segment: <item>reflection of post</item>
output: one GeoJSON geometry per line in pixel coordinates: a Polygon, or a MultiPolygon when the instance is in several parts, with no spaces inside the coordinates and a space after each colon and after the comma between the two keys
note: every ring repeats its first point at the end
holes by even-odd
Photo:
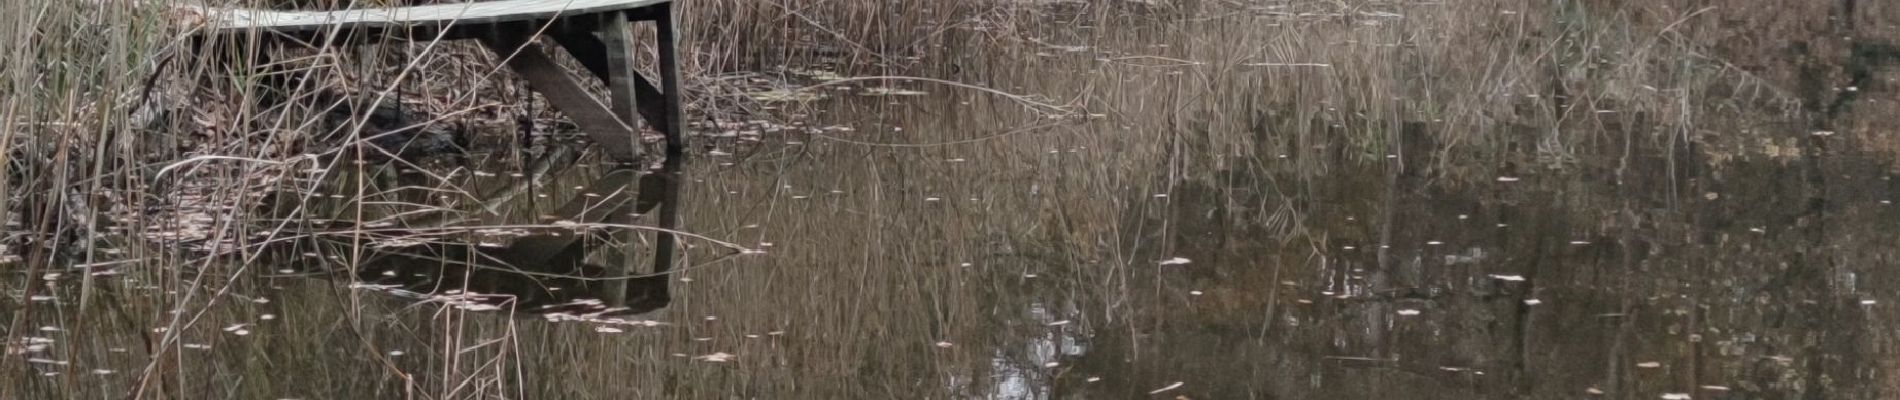
{"type": "MultiPolygon", "coordinates": [[[[657,233],[654,264],[652,273],[662,273],[670,270],[675,257],[677,236],[670,232],[678,228],[678,202],[682,176],[680,170],[684,156],[674,155],[667,158],[662,167],[657,173],[661,198],[658,226],[663,230],[657,233]]],[[[650,189],[645,184],[641,189],[650,189]]]]}

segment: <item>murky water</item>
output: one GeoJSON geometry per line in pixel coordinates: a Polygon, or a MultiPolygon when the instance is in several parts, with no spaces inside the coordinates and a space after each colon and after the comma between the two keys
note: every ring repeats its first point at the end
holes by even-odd
{"type": "MultiPolygon", "coordinates": [[[[1592,120],[1498,117],[1545,112],[1554,94],[1526,84],[1505,107],[1470,106],[1436,118],[1415,114],[1424,102],[1385,99],[1482,97],[1420,82],[1461,78],[1352,69],[1404,62],[1443,65],[1379,43],[1401,39],[1406,20],[1370,11],[1337,26],[1327,43],[1287,44],[1289,32],[1316,31],[1298,10],[1268,7],[1242,17],[1097,28],[1098,23],[1059,20],[1017,42],[957,31],[950,44],[992,49],[905,73],[955,80],[1029,98],[907,80],[854,82],[772,111],[698,127],[697,152],[679,181],[682,258],[664,278],[613,279],[648,272],[654,233],[570,240],[590,218],[560,211],[570,198],[621,199],[604,214],[648,209],[650,186],[604,171],[590,155],[575,166],[535,175],[506,151],[492,150],[461,172],[447,165],[434,168],[468,193],[489,193],[529,178],[536,184],[489,209],[478,199],[413,189],[375,197],[382,213],[420,203],[470,212],[462,231],[429,235],[438,244],[388,243],[387,237],[302,221],[250,261],[180,259],[214,274],[124,270],[103,296],[108,306],[78,309],[72,275],[35,280],[57,288],[13,336],[25,399],[66,394],[192,393],[244,398],[1744,398],[1888,398],[1900,391],[1897,312],[1900,174],[1879,123],[1896,72],[1876,65],[1853,101],[1871,105],[1824,115],[1768,114],[1777,104],[1692,106],[1694,113],[1635,101],[1566,104],[1592,120]],[[542,276],[441,261],[499,259],[542,276]],[[346,262],[360,260],[356,273],[328,273],[346,262]],[[1496,118],[1469,136],[1451,131],[1496,118]]],[[[317,196],[285,201],[315,217],[349,221],[354,208],[317,196]]],[[[418,175],[389,172],[368,182],[364,194],[403,187],[418,175]]],[[[625,223],[652,227],[649,213],[625,223]]]]}

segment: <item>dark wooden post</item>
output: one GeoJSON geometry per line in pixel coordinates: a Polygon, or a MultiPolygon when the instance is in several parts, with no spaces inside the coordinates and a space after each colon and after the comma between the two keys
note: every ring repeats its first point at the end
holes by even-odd
{"type": "Polygon", "coordinates": [[[659,63],[664,101],[666,105],[664,122],[667,145],[666,153],[668,158],[683,157],[684,141],[683,100],[678,62],[677,39],[676,25],[672,9],[672,3],[663,3],[653,7],[658,7],[661,15],[656,21],[659,59],[659,63]]]}
{"type": "Polygon", "coordinates": [[[604,44],[604,51],[608,67],[605,76],[601,77],[608,89],[614,113],[630,126],[638,126],[638,109],[635,82],[641,80],[634,64],[632,49],[634,45],[629,18],[625,13],[612,13],[599,27],[598,33],[604,44]]]}

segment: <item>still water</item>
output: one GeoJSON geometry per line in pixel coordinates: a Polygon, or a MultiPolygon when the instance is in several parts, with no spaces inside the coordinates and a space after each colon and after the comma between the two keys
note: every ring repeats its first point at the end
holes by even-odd
{"type": "MultiPolygon", "coordinates": [[[[319,192],[360,194],[375,216],[441,207],[462,212],[449,232],[367,223],[362,231],[310,219],[353,221],[353,204],[323,195],[274,197],[304,217],[291,224],[259,216],[283,240],[237,256],[174,259],[202,274],[127,270],[101,291],[108,306],[79,309],[71,279],[42,278],[53,290],[12,346],[23,398],[169,393],[236,398],[1289,398],[1617,398],[1890,398],[1900,392],[1898,253],[1900,173],[1879,118],[1892,94],[1890,67],[1764,61],[1755,74],[1775,88],[1778,71],[1837,68],[1865,72],[1855,98],[1790,88],[1787,103],[1871,105],[1822,113],[1782,113],[1785,103],[1743,97],[1744,88],[1705,94],[1702,81],[1622,76],[1591,69],[1571,84],[1465,84],[1515,74],[1566,74],[1499,61],[1456,59],[1459,46],[1407,35],[1439,20],[1362,12],[1347,23],[1267,6],[1237,15],[1099,29],[1100,22],[1055,18],[1013,42],[955,29],[918,69],[875,74],[937,77],[988,90],[893,78],[831,85],[802,96],[752,95],[765,106],[702,121],[676,187],[639,182],[631,171],[609,171],[593,155],[535,172],[498,132],[465,165],[429,164],[428,175],[369,165],[344,178],[305,177],[319,192]],[[650,191],[678,190],[682,251],[670,274],[617,279],[649,272],[656,231],[576,238],[580,226],[655,226],[650,191]],[[441,261],[498,259],[532,274],[441,261]],[[467,193],[506,193],[506,201],[442,193],[467,193]]],[[[711,77],[703,81],[815,85],[837,64],[711,77]]],[[[1580,45],[1551,52],[1592,57],[1580,45]]]]}

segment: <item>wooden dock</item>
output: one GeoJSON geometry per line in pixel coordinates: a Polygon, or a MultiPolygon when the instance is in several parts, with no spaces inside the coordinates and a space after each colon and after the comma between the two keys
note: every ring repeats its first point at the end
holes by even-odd
{"type": "Polygon", "coordinates": [[[255,29],[277,32],[371,29],[410,29],[424,26],[438,28],[458,25],[476,26],[525,21],[548,21],[571,17],[613,13],[665,4],[670,0],[501,0],[483,2],[440,4],[395,8],[354,9],[331,11],[286,11],[243,9],[206,9],[213,33],[239,33],[255,29]]]}
{"type": "MultiPolygon", "coordinates": [[[[666,136],[667,157],[676,156],[683,148],[676,38],[670,0],[500,0],[482,2],[328,11],[285,11],[219,8],[196,8],[208,24],[199,38],[268,46],[349,46],[377,40],[391,35],[418,40],[480,40],[508,65],[614,158],[631,163],[639,160],[638,118],[666,136]],[[602,101],[586,94],[584,87],[536,46],[528,46],[539,37],[549,37],[610,88],[612,98],[602,101]],[[659,88],[633,68],[631,24],[645,21],[656,24],[659,61],[659,88]]],[[[268,65],[265,52],[254,52],[252,65],[268,65]]]]}
{"type": "MultiPolygon", "coordinates": [[[[679,198],[680,171],[684,160],[684,132],[676,30],[672,0],[497,0],[465,3],[328,11],[285,11],[220,8],[188,8],[204,17],[205,27],[196,37],[200,54],[229,54],[235,50],[253,66],[271,65],[267,48],[288,46],[339,47],[376,42],[392,36],[414,40],[479,40],[590,137],[608,156],[637,170],[643,165],[638,124],[644,122],[665,136],[663,169],[648,171],[661,185],[640,185],[640,191],[658,190],[659,210],[653,273],[668,272],[675,259],[679,198]],[[550,38],[610,89],[610,99],[601,100],[589,95],[584,86],[533,43],[541,37],[550,38]],[[634,69],[632,26],[639,22],[652,22],[656,29],[659,87],[634,69]]],[[[637,275],[630,259],[626,275],[637,275]]],[[[628,299],[602,299],[612,303],[628,299]]]]}

